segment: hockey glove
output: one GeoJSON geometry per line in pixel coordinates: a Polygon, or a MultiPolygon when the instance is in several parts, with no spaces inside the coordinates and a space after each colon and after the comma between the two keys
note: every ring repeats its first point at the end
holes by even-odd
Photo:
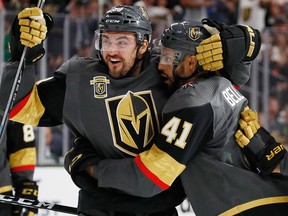
{"type": "Polygon", "coordinates": [[[212,35],[210,38],[203,40],[200,44],[196,49],[198,53],[196,56],[200,64],[203,68],[205,70],[217,71],[227,65],[232,65],[235,63],[242,61],[251,61],[255,59],[258,54],[260,50],[261,42],[261,37],[260,32],[256,29],[251,28],[253,27],[239,25],[233,26],[226,26],[225,24],[209,19],[203,19],[202,22],[204,28],[212,35]]]}
{"type": "MultiPolygon", "coordinates": [[[[244,132],[248,139],[251,139],[258,130],[260,127],[260,126],[258,122],[258,114],[257,112],[250,109],[249,106],[245,106],[247,107],[244,107],[244,111],[242,112],[241,113],[241,119],[239,120],[239,124],[241,129],[245,131],[244,132]]],[[[242,144],[242,148],[244,147],[242,144]]]]}
{"type": "Polygon", "coordinates": [[[272,173],[273,171],[283,158],[287,152],[283,145],[277,142],[270,134],[270,133],[260,126],[258,122],[257,111],[253,111],[246,106],[241,114],[241,119],[239,120],[240,130],[237,130],[235,134],[237,144],[242,148],[244,154],[248,161],[253,171],[258,173],[263,176],[266,176],[272,173]]]}
{"type": "Polygon", "coordinates": [[[86,138],[82,137],[77,137],[73,142],[73,146],[71,150],[65,154],[64,166],[66,170],[70,175],[74,183],[77,185],[77,175],[81,175],[86,174],[86,169],[88,166],[92,166],[98,164],[100,160],[100,159],[96,153],[94,148],[92,145],[86,138]]]}
{"type": "Polygon", "coordinates": [[[46,38],[47,34],[51,29],[53,25],[53,21],[51,16],[46,13],[43,14],[41,8],[26,8],[20,12],[13,22],[10,32],[9,47],[10,54],[11,56],[10,61],[20,61],[23,52],[24,46],[31,48],[27,50],[26,59],[26,63],[30,64],[36,62],[41,59],[45,55],[45,51],[43,47],[43,41],[46,38]]]}
{"type": "MultiPolygon", "coordinates": [[[[38,198],[38,186],[36,182],[27,180],[28,181],[20,181],[16,183],[15,183],[14,187],[15,193],[15,197],[18,197],[33,200],[37,200],[38,198]]],[[[38,209],[33,208],[29,208],[20,206],[13,206],[12,208],[13,216],[33,216],[37,214],[38,213],[38,209]]]]}

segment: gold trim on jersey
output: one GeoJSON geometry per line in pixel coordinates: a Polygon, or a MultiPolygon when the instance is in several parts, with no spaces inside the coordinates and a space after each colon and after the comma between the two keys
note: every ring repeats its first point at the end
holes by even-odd
{"type": "Polygon", "coordinates": [[[13,168],[25,165],[35,165],[36,163],[36,148],[34,147],[30,147],[32,148],[25,148],[18,151],[14,153],[9,155],[10,167],[13,168]]]}
{"type": "Polygon", "coordinates": [[[271,204],[288,203],[288,196],[279,196],[277,197],[272,197],[259,199],[255,200],[239,205],[224,212],[219,215],[220,216],[226,216],[235,215],[250,209],[261,206],[271,204]]]}
{"type": "Polygon", "coordinates": [[[8,192],[13,190],[11,189],[13,189],[11,185],[6,185],[8,186],[1,186],[0,189],[0,193],[3,193],[8,192]]]}
{"type": "Polygon", "coordinates": [[[11,118],[12,121],[15,121],[20,123],[27,124],[34,126],[37,126],[41,118],[45,111],[45,107],[42,104],[40,99],[38,95],[38,91],[36,85],[34,85],[29,98],[27,102],[16,115],[11,118]]]}
{"type": "Polygon", "coordinates": [[[144,152],[139,154],[141,162],[145,165],[147,169],[148,169],[161,180],[161,181],[170,186],[174,181],[183,171],[186,167],[186,166],[180,163],[168,154],[160,149],[154,144],[151,148],[150,150],[144,152]]]}

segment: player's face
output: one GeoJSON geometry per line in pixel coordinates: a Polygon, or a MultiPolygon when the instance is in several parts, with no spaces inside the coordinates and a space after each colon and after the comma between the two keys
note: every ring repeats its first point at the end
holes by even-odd
{"type": "Polygon", "coordinates": [[[163,82],[170,88],[172,88],[175,81],[175,77],[173,72],[174,68],[173,61],[174,63],[175,56],[175,52],[174,50],[169,48],[163,47],[161,51],[161,55],[160,60],[158,67],[158,69],[162,78],[163,82]]]}
{"type": "MultiPolygon", "coordinates": [[[[109,69],[109,73],[112,77],[117,78],[125,77],[135,62],[137,49],[136,40],[134,33],[116,32],[108,32],[102,34],[102,44],[101,48],[103,60],[107,65],[109,69]]],[[[128,74],[131,76],[134,74],[128,74]]]]}
{"type": "Polygon", "coordinates": [[[191,75],[196,71],[197,67],[197,61],[194,55],[185,55],[184,60],[179,63],[180,64],[175,65],[175,56],[179,56],[179,51],[164,47],[163,48],[161,52],[160,63],[159,61],[158,69],[162,78],[162,80],[166,83],[168,87],[172,89],[175,85],[183,84],[188,81],[190,81],[191,75]]]}

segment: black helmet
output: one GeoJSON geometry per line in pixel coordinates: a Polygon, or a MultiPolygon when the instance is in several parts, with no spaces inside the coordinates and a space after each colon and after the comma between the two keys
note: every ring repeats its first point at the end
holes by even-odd
{"type": "Polygon", "coordinates": [[[99,29],[101,33],[106,31],[125,32],[133,32],[137,34],[137,44],[141,44],[146,37],[148,41],[151,39],[152,29],[151,22],[148,16],[147,10],[143,7],[137,6],[132,6],[120,5],[114,7],[108,11],[106,13],[101,20],[99,25],[99,29]]]}
{"type": "Polygon", "coordinates": [[[203,40],[211,36],[209,32],[204,28],[200,22],[190,22],[184,21],[184,22],[172,24],[169,28],[164,31],[161,37],[161,44],[165,47],[180,51],[182,53],[175,57],[174,64],[179,64],[179,62],[183,61],[184,57],[188,54],[196,54],[196,46],[198,46],[201,42],[203,40]]]}

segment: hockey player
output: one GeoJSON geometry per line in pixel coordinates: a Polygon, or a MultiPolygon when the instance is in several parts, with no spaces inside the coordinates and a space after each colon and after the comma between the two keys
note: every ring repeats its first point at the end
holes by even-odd
{"type": "MultiPolygon", "coordinates": [[[[35,137],[32,125],[23,125],[19,123],[9,121],[7,127],[6,133],[0,145],[0,152],[1,156],[0,165],[0,193],[6,195],[10,195],[14,196],[33,200],[37,200],[38,196],[38,187],[37,183],[33,179],[34,172],[36,161],[36,154],[35,137]]],[[[24,208],[20,206],[4,204],[0,204],[0,215],[7,216],[34,216],[38,212],[37,209],[29,208],[24,208]]]]}
{"type": "MultiPolygon", "coordinates": [[[[97,156],[85,138],[76,138],[73,156],[81,155],[82,164],[74,160],[69,166],[81,166],[86,165],[86,170],[93,178],[97,179],[99,187],[111,188],[119,190],[129,194],[145,197],[153,196],[168,189],[179,175],[180,176],[184,189],[191,203],[196,215],[212,216],[217,215],[265,215],[284,215],[288,207],[287,191],[288,185],[284,175],[279,178],[271,176],[262,177],[251,171],[250,165],[254,167],[253,160],[248,159],[251,164],[246,162],[234,137],[238,126],[238,120],[243,108],[247,106],[247,99],[233,87],[232,83],[226,79],[199,67],[196,56],[196,46],[210,35],[201,23],[185,22],[171,25],[163,34],[161,40],[162,46],[160,60],[158,68],[165,83],[173,92],[162,110],[162,115],[164,123],[159,135],[155,139],[151,149],[141,153],[134,158],[129,158],[118,160],[96,160],[97,156]]],[[[263,141],[258,139],[253,145],[252,140],[242,144],[249,152],[246,156],[252,155],[262,171],[272,172],[277,165],[286,156],[286,151],[281,144],[268,138],[271,135],[262,128],[257,128],[254,136],[262,135],[263,141]],[[264,144],[267,140],[269,140],[269,145],[264,144]]],[[[247,107],[243,113],[244,117],[249,117],[247,107]]]]}
{"type": "MultiPolygon", "coordinates": [[[[28,123],[37,126],[52,126],[65,123],[74,135],[86,137],[91,143],[95,143],[94,148],[100,158],[109,159],[131,158],[143,151],[151,147],[154,136],[159,132],[159,128],[162,124],[158,117],[169,95],[163,85],[157,70],[156,62],[150,61],[149,44],[151,37],[151,24],[145,9],[141,7],[117,6],[106,12],[101,21],[96,46],[99,50],[100,61],[90,58],[74,58],[64,63],[51,78],[35,83],[35,62],[44,55],[41,43],[50,27],[51,19],[48,15],[44,14],[46,25],[41,24],[43,20],[42,11],[37,8],[27,8],[19,14],[12,27],[11,34],[11,60],[7,65],[2,80],[0,102],[0,108],[3,112],[12,84],[13,76],[17,69],[23,45],[32,47],[27,54],[21,85],[18,92],[15,104],[10,116],[10,120],[28,123]],[[40,21],[30,21],[36,18],[40,21]]],[[[150,198],[140,198],[97,187],[97,182],[87,174],[81,175],[75,175],[71,175],[74,181],[80,188],[78,209],[81,213],[88,215],[112,215],[118,212],[132,212],[155,215],[176,215],[175,206],[181,203],[185,195],[177,182],[166,191],[150,198]]],[[[240,62],[246,55],[245,51],[241,52],[239,61],[228,64],[223,68],[232,73],[231,80],[236,74],[235,84],[243,84],[249,77],[249,64],[240,62]]],[[[241,38],[244,44],[247,30],[242,33],[234,36],[241,38]]],[[[67,165],[67,169],[73,168],[72,172],[76,166],[67,165]]],[[[223,43],[230,38],[222,38],[223,43]]],[[[79,157],[74,164],[83,159],[79,157]]],[[[85,151],[85,146],[81,146],[82,150],[85,151]]]]}

